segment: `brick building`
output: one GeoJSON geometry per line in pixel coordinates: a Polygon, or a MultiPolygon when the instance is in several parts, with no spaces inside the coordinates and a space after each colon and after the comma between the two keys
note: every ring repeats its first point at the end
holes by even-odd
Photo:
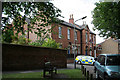
{"type": "MultiPolygon", "coordinates": [[[[73,15],[70,15],[70,17],[69,22],[63,21],[58,24],[54,23],[50,25],[45,27],[46,29],[46,30],[51,28],[54,27],[52,33],[49,33],[50,36],[49,37],[53,39],[57,42],[60,43],[60,47],[64,49],[67,49],[68,50],[68,54],[74,54],[74,46],[75,48],[76,55],[87,55],[96,56],[96,34],[95,34],[92,32],[90,30],[88,26],[89,25],[84,24],[80,26],[81,25],[74,24],[74,20],[73,15]],[[74,39],[74,34],[75,36],[75,42],[74,39]],[[74,31],[75,29],[75,33],[74,31]]],[[[28,34],[28,32],[24,33],[26,34],[26,38],[30,38],[28,39],[32,40],[32,42],[36,41],[38,38],[38,36],[34,33],[29,32],[28,34]]],[[[24,27],[25,30],[27,30],[27,24],[25,24],[24,27]]],[[[34,26],[37,28],[37,25],[34,26]]],[[[39,23],[41,22],[36,22],[39,23]]],[[[34,29],[33,32],[35,31],[34,29]]]]}
{"type": "Polygon", "coordinates": [[[69,23],[65,21],[61,22],[59,25],[53,24],[51,25],[53,26],[57,26],[52,30],[55,32],[57,32],[57,34],[52,33],[51,36],[51,38],[55,40],[57,42],[61,44],[61,46],[59,47],[66,49],[68,49],[68,54],[74,54],[74,45],[75,47],[75,51],[77,55],[87,55],[96,56],[96,34],[95,34],[92,32],[90,30],[88,26],[89,25],[83,24],[82,26],[75,24],[74,23],[74,19],[72,15],[71,14],[69,21],[69,23]],[[74,40],[74,34],[75,36],[75,43],[74,40]],[[75,29],[75,34],[74,31],[74,27],[75,29]]]}

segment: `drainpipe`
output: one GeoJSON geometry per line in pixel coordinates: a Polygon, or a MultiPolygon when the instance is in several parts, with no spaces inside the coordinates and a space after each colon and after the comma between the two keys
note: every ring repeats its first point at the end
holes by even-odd
{"type": "Polygon", "coordinates": [[[81,56],[82,54],[82,30],[80,30],[80,34],[81,42],[81,56]]]}

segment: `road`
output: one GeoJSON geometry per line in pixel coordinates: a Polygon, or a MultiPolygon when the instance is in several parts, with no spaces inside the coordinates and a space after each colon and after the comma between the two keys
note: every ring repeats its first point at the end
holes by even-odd
{"type": "MultiPolygon", "coordinates": [[[[84,65],[83,65],[85,69],[86,67],[87,72],[88,70],[91,75],[92,73],[94,78],[95,78],[94,67],[95,66],[84,65]]],[[[67,68],[69,69],[70,67],[70,69],[74,69],[74,64],[67,64],[67,68]]],[[[76,64],[76,68],[78,69],[81,69],[81,65],[76,64]]]]}

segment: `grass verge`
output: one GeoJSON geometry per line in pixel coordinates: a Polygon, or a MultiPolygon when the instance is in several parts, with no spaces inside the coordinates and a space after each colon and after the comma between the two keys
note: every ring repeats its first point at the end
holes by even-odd
{"type": "MultiPolygon", "coordinates": [[[[14,73],[8,74],[2,74],[2,78],[43,78],[43,72],[32,72],[30,73],[16,73],[12,74],[14,73]]],[[[62,74],[66,75],[70,78],[85,78],[82,74],[81,70],[79,69],[65,69],[63,70],[58,70],[57,72],[58,74],[62,74]]]]}

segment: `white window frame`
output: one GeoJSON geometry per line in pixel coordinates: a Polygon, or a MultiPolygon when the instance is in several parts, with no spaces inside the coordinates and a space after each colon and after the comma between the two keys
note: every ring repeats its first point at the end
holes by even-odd
{"type": "Polygon", "coordinates": [[[96,39],[94,35],[94,43],[94,45],[96,41],[95,40],[96,39]]]}
{"type": "Polygon", "coordinates": [[[88,36],[87,31],[85,35],[86,39],[86,44],[88,41],[88,36]]]}
{"type": "Polygon", "coordinates": [[[70,39],[70,29],[67,30],[68,34],[68,39],[70,39]]]}
{"type": "Polygon", "coordinates": [[[91,33],[89,36],[89,37],[91,41],[91,33]]]}
{"type": "Polygon", "coordinates": [[[59,33],[59,38],[61,38],[62,34],[62,27],[59,27],[59,31],[58,29],[59,33]]]}
{"type": "Polygon", "coordinates": [[[77,31],[75,31],[75,40],[77,40],[77,31]]]}
{"type": "Polygon", "coordinates": [[[25,29],[25,38],[27,38],[28,33],[25,29]]]}

